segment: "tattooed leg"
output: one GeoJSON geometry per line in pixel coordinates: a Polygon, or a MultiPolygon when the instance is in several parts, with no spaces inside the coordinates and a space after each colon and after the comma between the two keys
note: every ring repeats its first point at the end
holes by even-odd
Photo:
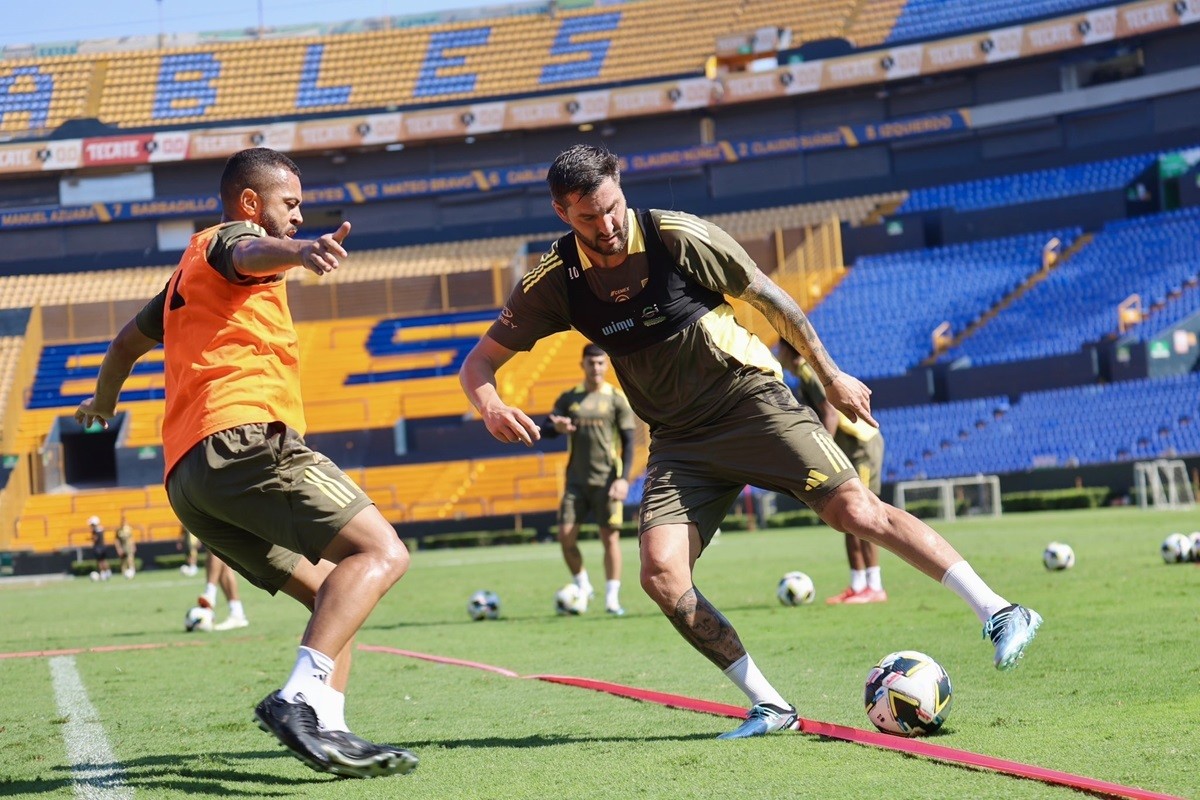
{"type": "Polygon", "coordinates": [[[673,625],[692,646],[722,670],[726,669],[746,653],[737,633],[727,619],[693,586],[678,599],[673,613],[668,616],[673,625]]]}

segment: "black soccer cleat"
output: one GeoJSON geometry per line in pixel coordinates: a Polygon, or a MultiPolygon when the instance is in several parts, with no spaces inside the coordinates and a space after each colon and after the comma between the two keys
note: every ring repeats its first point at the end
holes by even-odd
{"type": "Polygon", "coordinates": [[[408,750],[373,743],[346,731],[320,731],[315,712],[304,700],[303,695],[297,695],[297,703],[289,703],[283,700],[278,691],[263,700],[256,709],[255,718],[260,728],[275,735],[293,755],[313,769],[345,777],[365,778],[408,773],[418,765],[418,758],[408,750]]]}
{"type": "Polygon", "coordinates": [[[319,740],[320,733],[316,713],[303,699],[302,695],[296,695],[301,702],[288,703],[277,690],[264,698],[255,709],[254,716],[259,728],[273,735],[297,758],[315,770],[330,771],[329,759],[319,740]]]}
{"type": "Polygon", "coordinates": [[[330,762],[329,772],[348,777],[377,777],[396,774],[406,774],[418,766],[418,757],[408,750],[387,745],[376,744],[347,731],[322,731],[320,735],[330,762]]]}

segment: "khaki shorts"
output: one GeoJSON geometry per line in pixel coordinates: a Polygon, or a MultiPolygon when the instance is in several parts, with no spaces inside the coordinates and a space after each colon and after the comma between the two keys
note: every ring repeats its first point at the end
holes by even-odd
{"type": "Polygon", "coordinates": [[[192,448],[174,467],[167,480],[168,499],[180,522],[204,544],[250,582],[274,594],[287,582],[302,555],[314,564],[339,531],[371,501],[349,477],[324,456],[308,448],[298,434],[279,422],[242,425],[208,436],[192,448]]]}
{"type": "Polygon", "coordinates": [[[834,438],[839,447],[847,454],[859,477],[869,490],[878,496],[882,489],[882,473],[884,458],[884,443],[882,435],[877,435],[865,443],[852,436],[838,432],[834,438]]]}
{"type": "Polygon", "coordinates": [[[559,520],[561,526],[571,526],[585,521],[593,513],[599,526],[617,527],[621,525],[623,518],[623,503],[608,496],[610,485],[586,486],[572,484],[567,486],[561,502],[559,520]]]}
{"type": "Polygon", "coordinates": [[[854,467],[809,408],[798,403],[785,385],[772,383],[745,397],[719,419],[694,430],[657,437],[652,435],[639,524],[640,533],[662,524],[695,523],[706,546],[746,484],[789,495],[811,506],[843,483],[857,476],[854,467]]]}

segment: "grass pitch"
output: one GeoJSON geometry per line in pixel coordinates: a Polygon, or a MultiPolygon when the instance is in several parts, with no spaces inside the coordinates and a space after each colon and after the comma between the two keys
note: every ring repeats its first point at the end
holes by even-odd
{"type": "MultiPolygon", "coordinates": [[[[373,652],[357,652],[346,714],[358,734],[414,748],[423,761],[413,775],[368,781],[339,780],[308,770],[250,722],[253,706],[288,675],[305,617],[298,604],[242,585],[251,627],[227,633],[184,634],[182,620],[204,582],[172,572],[145,572],[132,581],[0,582],[0,652],[166,644],[161,648],[81,652],[71,657],[98,717],[86,723],[106,736],[114,759],[112,797],[435,798],[1065,798],[1081,796],[1068,789],[790,732],[736,743],[713,739],[736,721],[616,698],[594,692],[373,652]]],[[[888,604],[831,608],[822,599],[843,589],[847,573],[840,535],[825,529],[726,534],[697,563],[697,585],[729,617],[762,670],[808,718],[869,729],[862,702],[863,681],[877,659],[900,648],[925,651],[947,668],[954,685],[953,708],[937,744],[1190,798],[1200,797],[1200,566],[1163,564],[1157,547],[1168,532],[1200,529],[1199,516],[1121,509],[1014,515],[939,527],[997,592],[1040,610],[1046,622],[1019,670],[998,674],[973,614],[954,595],[887,554],[882,557],[888,604]],[[773,597],[777,577],[794,568],[813,576],[819,597],[811,607],[783,608],[773,597]],[[1052,539],[1073,545],[1078,563],[1070,572],[1047,573],[1040,564],[1041,549],[1052,539]]],[[[687,646],[637,586],[636,544],[625,540],[624,618],[610,618],[598,608],[578,619],[553,616],[553,594],[568,578],[556,544],[414,553],[412,569],[369,619],[357,642],[498,665],[524,676],[549,673],[587,677],[739,705],[746,701],[712,665],[687,646]],[[503,601],[500,621],[471,622],[464,604],[479,587],[495,590],[503,601]]],[[[0,658],[0,796],[75,797],[68,731],[78,722],[59,713],[49,656],[0,658]]],[[[603,585],[599,544],[588,541],[583,550],[594,584],[603,585]]]]}

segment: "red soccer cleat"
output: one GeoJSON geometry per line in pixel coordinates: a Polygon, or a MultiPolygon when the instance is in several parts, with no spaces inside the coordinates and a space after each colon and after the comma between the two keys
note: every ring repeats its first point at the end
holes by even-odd
{"type": "Polygon", "coordinates": [[[854,594],[843,602],[847,604],[862,604],[886,602],[888,598],[885,590],[867,588],[862,591],[854,594]]]}

